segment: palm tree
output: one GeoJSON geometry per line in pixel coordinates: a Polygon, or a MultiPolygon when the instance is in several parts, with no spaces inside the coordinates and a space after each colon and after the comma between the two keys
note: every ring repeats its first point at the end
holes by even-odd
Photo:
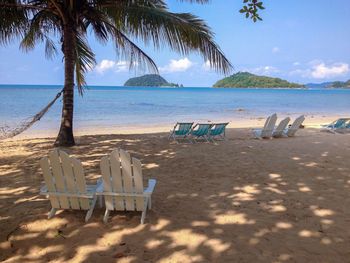
{"type": "MultiPolygon", "coordinates": [[[[73,119],[74,89],[75,83],[81,95],[85,84],[84,74],[96,64],[95,55],[87,43],[88,29],[91,28],[95,37],[103,43],[113,39],[118,55],[128,59],[131,67],[138,66],[157,72],[157,67],[153,60],[134,43],[132,39],[141,40],[147,43],[151,42],[155,48],[159,48],[166,44],[172,49],[184,55],[194,51],[198,52],[203,56],[204,60],[208,60],[215,70],[225,73],[229,72],[232,66],[213,39],[213,33],[203,20],[189,13],[171,13],[163,0],[0,0],[0,44],[8,44],[17,38],[21,40],[20,47],[26,51],[33,49],[36,44],[44,42],[46,56],[50,57],[58,52],[52,37],[59,38],[64,59],[64,71],[65,76],[63,92],[63,101],[61,123],[59,133],[55,142],[55,146],[70,146],[75,145],[73,133],[73,119]]],[[[191,2],[205,3],[209,0],[187,0],[191,2]]]]}

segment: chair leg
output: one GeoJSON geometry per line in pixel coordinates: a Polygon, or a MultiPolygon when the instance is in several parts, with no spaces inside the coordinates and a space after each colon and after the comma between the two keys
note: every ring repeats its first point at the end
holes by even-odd
{"type": "Polygon", "coordinates": [[[109,210],[106,208],[103,220],[104,223],[107,223],[110,211],[111,210],[109,210]]]}
{"type": "Polygon", "coordinates": [[[144,222],[146,215],[148,205],[149,201],[149,197],[146,198],[146,199],[144,208],[142,212],[141,219],[141,224],[144,224],[144,222]]]}
{"type": "Polygon", "coordinates": [[[86,222],[91,218],[92,214],[93,211],[97,200],[97,196],[95,195],[92,201],[91,207],[90,208],[87,213],[85,218],[85,222],[86,222]]]}
{"type": "Polygon", "coordinates": [[[48,218],[49,219],[51,219],[55,214],[57,210],[56,208],[52,208],[49,213],[48,218]]]}
{"type": "Polygon", "coordinates": [[[103,206],[103,197],[101,194],[99,197],[99,205],[101,209],[103,206]]]}
{"type": "Polygon", "coordinates": [[[148,209],[152,209],[151,198],[151,196],[149,196],[148,205],[148,209]]]}

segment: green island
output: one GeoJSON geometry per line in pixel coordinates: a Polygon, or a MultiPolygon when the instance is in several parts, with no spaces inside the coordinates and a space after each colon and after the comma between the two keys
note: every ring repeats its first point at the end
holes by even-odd
{"type": "Polygon", "coordinates": [[[275,78],[264,76],[255,75],[251,73],[247,72],[239,72],[216,82],[212,87],[219,88],[304,88],[306,86],[295,83],[289,82],[285,80],[279,78],[275,78]]]}
{"type": "Polygon", "coordinates": [[[345,82],[343,81],[335,81],[330,83],[325,87],[328,88],[350,88],[350,80],[349,80],[345,82]]]}
{"type": "Polygon", "coordinates": [[[138,86],[157,87],[182,87],[182,85],[167,82],[164,78],[157,74],[148,74],[138,77],[136,77],[128,79],[125,83],[124,86],[138,87],[138,86]]]}

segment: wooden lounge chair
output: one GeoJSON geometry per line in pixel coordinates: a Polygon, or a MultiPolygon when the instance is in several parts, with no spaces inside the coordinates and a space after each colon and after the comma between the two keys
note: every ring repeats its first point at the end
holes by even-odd
{"type": "Polygon", "coordinates": [[[209,132],[213,124],[205,123],[198,123],[191,129],[190,134],[190,138],[193,142],[203,139],[208,142],[209,142],[209,132]]]}
{"type": "Polygon", "coordinates": [[[177,122],[173,128],[170,132],[169,139],[177,140],[182,139],[188,139],[188,136],[191,130],[193,123],[185,123],[177,122]]]}
{"type": "Polygon", "coordinates": [[[253,131],[255,138],[259,139],[262,138],[271,138],[274,130],[277,119],[277,115],[276,113],[270,116],[269,116],[265,122],[264,127],[261,129],[254,129],[253,131]]]}
{"type": "Polygon", "coordinates": [[[97,197],[96,192],[102,189],[102,181],[100,181],[95,185],[86,185],[85,177],[83,167],[80,161],[70,156],[63,151],[56,149],[50,152],[48,157],[45,157],[40,160],[40,165],[44,176],[45,184],[40,190],[40,194],[48,196],[52,207],[48,217],[49,219],[53,217],[58,209],[67,209],[88,210],[84,221],[88,221],[91,216],[96,203],[97,197]]]}
{"type": "Polygon", "coordinates": [[[215,139],[224,140],[226,139],[225,134],[226,126],[229,124],[227,123],[215,123],[209,131],[209,139],[213,141],[215,139]]]}
{"type": "Polygon", "coordinates": [[[285,130],[284,134],[289,137],[291,137],[295,136],[296,133],[299,129],[305,119],[304,115],[302,115],[295,119],[295,120],[291,126],[287,129],[285,130]]]}
{"type": "Polygon", "coordinates": [[[287,126],[290,120],[290,118],[288,117],[284,119],[283,119],[276,128],[273,132],[273,135],[272,136],[276,138],[279,138],[283,136],[283,133],[287,126]]]}
{"type": "Polygon", "coordinates": [[[148,180],[148,188],[144,189],[141,163],[138,159],[130,157],[129,153],[120,149],[116,149],[110,154],[102,158],[100,164],[104,189],[104,191],[98,194],[104,196],[106,208],[104,218],[104,222],[107,222],[110,211],[116,210],[119,211],[142,211],[141,223],[143,225],[147,209],[151,209],[151,196],[157,181],[153,179],[148,180]]]}

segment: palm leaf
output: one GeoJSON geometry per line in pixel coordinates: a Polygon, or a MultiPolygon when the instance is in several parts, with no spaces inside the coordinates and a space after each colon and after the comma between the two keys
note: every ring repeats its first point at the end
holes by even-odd
{"type": "Polygon", "coordinates": [[[161,1],[133,1],[115,10],[107,10],[110,16],[114,18],[115,23],[123,33],[141,40],[146,43],[152,42],[155,48],[158,49],[167,45],[173,50],[185,55],[191,52],[197,52],[202,55],[205,61],[209,60],[213,68],[226,74],[230,72],[232,66],[228,60],[213,39],[213,34],[211,30],[204,21],[193,15],[188,13],[183,13],[179,14],[168,12],[165,4],[161,1]],[[124,21],[121,25],[117,22],[124,21]]]}
{"type": "Polygon", "coordinates": [[[81,95],[82,95],[84,90],[84,86],[86,85],[85,77],[84,76],[87,71],[93,68],[96,63],[95,56],[91,49],[88,45],[84,36],[78,34],[76,35],[75,44],[75,51],[76,57],[75,72],[78,90],[81,95]]]}

